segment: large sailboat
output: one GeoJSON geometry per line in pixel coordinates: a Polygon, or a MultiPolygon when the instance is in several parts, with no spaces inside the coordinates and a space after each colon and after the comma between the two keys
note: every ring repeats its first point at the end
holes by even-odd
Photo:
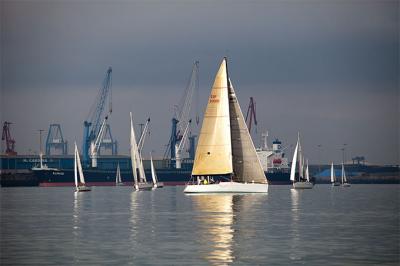
{"type": "Polygon", "coordinates": [[[228,74],[227,63],[227,59],[224,58],[216,75],[207,106],[205,112],[195,156],[192,172],[192,180],[185,186],[184,193],[268,193],[268,183],[263,170],[247,127],[234,90],[228,74]]]}
{"type": "Polygon", "coordinates": [[[342,163],[341,179],[341,185],[344,187],[350,187],[350,183],[348,183],[344,167],[344,163],[342,163]]]}
{"type": "Polygon", "coordinates": [[[290,179],[293,183],[293,188],[298,189],[309,189],[313,188],[313,184],[314,183],[310,182],[308,170],[308,161],[305,173],[304,172],[304,158],[303,158],[301,146],[300,141],[300,134],[298,134],[298,138],[293,157],[291,167],[290,179]],[[298,173],[298,177],[297,179],[295,175],[296,171],[297,160],[298,162],[299,168],[298,173]]]}
{"type": "Polygon", "coordinates": [[[76,192],[84,192],[91,191],[91,189],[90,187],[86,186],[83,172],[81,163],[78,149],[76,143],[74,145],[74,178],[75,182],[76,192]],[[78,172],[79,174],[79,182],[78,179],[78,172]]]}
{"type": "Polygon", "coordinates": [[[130,119],[131,125],[130,123],[131,128],[130,133],[130,150],[131,160],[132,170],[134,182],[134,186],[136,190],[151,190],[153,186],[149,183],[147,182],[143,165],[143,161],[139,152],[134,129],[133,122],[132,113],[130,113],[130,119]]]}
{"type": "Polygon", "coordinates": [[[337,182],[336,178],[335,173],[333,162],[331,164],[331,182],[332,186],[339,186],[340,184],[341,183],[337,182]]]}

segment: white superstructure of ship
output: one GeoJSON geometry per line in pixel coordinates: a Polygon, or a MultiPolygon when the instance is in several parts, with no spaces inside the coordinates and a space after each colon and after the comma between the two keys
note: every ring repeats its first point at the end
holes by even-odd
{"type": "Polygon", "coordinates": [[[268,173],[288,172],[289,170],[288,160],[285,156],[284,150],[286,149],[282,147],[282,142],[276,138],[272,143],[272,147],[268,147],[268,132],[261,134],[262,146],[256,149],[256,151],[264,171],[268,173]]]}

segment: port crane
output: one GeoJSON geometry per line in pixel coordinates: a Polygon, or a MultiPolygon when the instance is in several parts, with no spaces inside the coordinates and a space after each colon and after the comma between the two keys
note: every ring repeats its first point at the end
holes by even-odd
{"type": "MultiPolygon", "coordinates": [[[[175,161],[175,168],[181,168],[181,155],[184,149],[186,141],[186,138],[189,138],[190,144],[188,149],[194,149],[195,135],[191,135],[189,132],[189,127],[191,123],[190,115],[191,111],[193,95],[195,92],[197,97],[199,86],[198,71],[199,73],[199,62],[195,61],[192,69],[190,78],[186,88],[179,102],[175,107],[175,112],[174,116],[171,121],[172,123],[171,133],[169,141],[164,157],[166,158],[169,150],[171,161],[175,161]],[[178,158],[179,162],[176,162],[178,158]]],[[[194,151],[189,150],[189,155],[194,158],[194,151]]],[[[198,125],[199,118],[197,113],[196,116],[196,122],[198,125]]]]}
{"type": "Polygon", "coordinates": [[[10,129],[10,125],[13,123],[5,121],[3,125],[2,138],[3,142],[4,140],[6,144],[5,154],[10,156],[17,155],[17,153],[15,150],[15,141],[11,136],[10,129]]]}
{"type": "Polygon", "coordinates": [[[91,108],[87,118],[84,122],[83,142],[83,146],[82,150],[83,154],[83,163],[88,166],[89,158],[95,158],[95,160],[91,162],[94,163],[93,167],[97,167],[97,155],[96,151],[101,143],[104,135],[105,126],[109,115],[112,113],[112,95],[111,91],[112,83],[112,69],[113,68],[109,67],[106,73],[106,75],[103,81],[102,86],[99,90],[97,97],[94,103],[91,108]],[[106,104],[108,98],[108,111],[104,116],[104,111],[106,104]]]}
{"type": "Polygon", "coordinates": [[[47,156],[51,155],[53,151],[59,150],[60,151],[62,155],[66,155],[68,151],[68,144],[66,140],[64,140],[60,124],[50,124],[47,137],[46,140],[46,149],[45,153],[47,156]]]}
{"type": "Polygon", "coordinates": [[[254,97],[250,97],[250,100],[246,114],[246,119],[245,119],[250,135],[251,133],[252,124],[254,123],[255,127],[255,133],[257,133],[257,127],[256,110],[256,104],[253,98],[254,97]]]}

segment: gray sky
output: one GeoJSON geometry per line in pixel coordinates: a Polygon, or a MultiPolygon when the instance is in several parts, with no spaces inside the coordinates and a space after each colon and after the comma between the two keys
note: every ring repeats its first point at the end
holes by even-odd
{"type": "MultiPolygon", "coordinates": [[[[256,99],[259,133],[268,128],[271,138],[278,137],[288,146],[296,141],[297,131],[301,132],[305,155],[314,163],[340,162],[342,158],[341,147],[346,143],[346,157],[364,155],[370,163],[399,163],[399,1],[310,1],[213,1],[34,1],[1,1],[1,121],[13,121],[12,130],[18,152],[24,154],[30,149],[38,150],[38,129],[48,129],[49,123],[60,123],[64,134],[71,146],[74,140],[82,142],[83,123],[96,96],[108,66],[113,66],[113,113],[110,119],[113,135],[119,142],[120,153],[127,154],[129,142],[129,111],[133,111],[137,124],[151,116],[151,134],[146,143],[145,150],[155,150],[157,158],[162,155],[169,138],[173,106],[177,104],[185,88],[194,60],[200,60],[200,111],[203,112],[214,76],[222,57],[229,55],[229,71],[243,110],[247,109],[250,95],[256,99]]],[[[259,145],[259,137],[255,137],[255,144],[259,145]]]]}

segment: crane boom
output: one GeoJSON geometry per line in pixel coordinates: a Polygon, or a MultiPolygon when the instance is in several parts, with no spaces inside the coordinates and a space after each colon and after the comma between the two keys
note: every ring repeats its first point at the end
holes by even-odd
{"type": "Polygon", "coordinates": [[[111,94],[112,82],[112,69],[113,68],[109,67],[106,73],[106,75],[103,81],[102,86],[99,90],[97,97],[90,110],[87,118],[84,122],[83,147],[83,158],[84,164],[87,164],[89,160],[89,148],[92,144],[97,139],[100,132],[101,122],[104,118],[103,116],[105,105],[107,98],[109,99],[109,109],[106,115],[107,118],[112,111],[112,98],[111,94]]]}
{"type": "MultiPolygon", "coordinates": [[[[190,115],[191,113],[193,96],[194,94],[198,95],[199,83],[198,78],[199,66],[199,62],[195,60],[191,73],[190,78],[188,82],[187,86],[179,102],[175,107],[175,114],[172,120],[172,127],[171,134],[164,157],[166,158],[169,150],[171,160],[176,159],[177,153],[176,149],[180,144],[183,138],[183,134],[189,123],[190,115]]],[[[197,113],[196,115],[196,121],[199,121],[197,113]]]]}
{"type": "Polygon", "coordinates": [[[149,117],[146,122],[141,136],[139,140],[138,145],[139,154],[141,154],[144,144],[144,142],[146,135],[148,131],[150,119],[149,117]]]}

